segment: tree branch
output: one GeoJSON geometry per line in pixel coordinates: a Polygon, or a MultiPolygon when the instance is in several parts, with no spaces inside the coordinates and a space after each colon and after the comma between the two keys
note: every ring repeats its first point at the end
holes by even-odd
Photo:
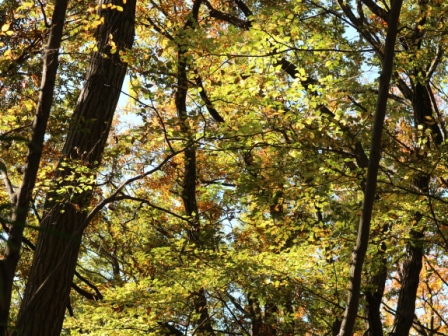
{"type": "Polygon", "coordinates": [[[6,165],[1,161],[0,162],[0,175],[3,180],[4,185],[9,197],[11,204],[15,204],[16,198],[14,188],[8,176],[7,171],[6,165]]]}
{"type": "Polygon", "coordinates": [[[199,93],[202,100],[203,100],[208,111],[215,121],[220,122],[224,122],[224,120],[213,106],[213,105],[208,96],[203,85],[202,79],[198,74],[196,77],[196,81],[197,85],[200,89],[199,93]]]}
{"type": "Polygon", "coordinates": [[[238,7],[244,14],[247,18],[250,16],[254,15],[253,14],[252,12],[246,4],[241,0],[234,0],[234,1],[238,7]]]}
{"type": "Polygon", "coordinates": [[[209,1],[205,0],[204,3],[209,10],[210,16],[210,17],[227,22],[237,27],[247,30],[251,27],[251,22],[246,20],[243,20],[229,14],[220,11],[215,9],[210,3],[209,1]]]}
{"type": "Polygon", "coordinates": [[[372,0],[361,0],[369,9],[371,11],[376,15],[387,22],[388,20],[388,12],[379,6],[372,0]]]}

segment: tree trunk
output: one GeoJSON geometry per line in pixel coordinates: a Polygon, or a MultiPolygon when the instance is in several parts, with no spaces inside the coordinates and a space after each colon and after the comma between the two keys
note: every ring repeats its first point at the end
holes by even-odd
{"type": "MultiPolygon", "coordinates": [[[[125,4],[120,0],[105,0],[100,2],[99,14],[104,18],[104,24],[97,29],[96,35],[98,51],[93,53],[86,78],[86,82],[78,100],[71,122],[70,128],[63,151],[64,157],[55,173],[55,180],[58,187],[66,187],[83,186],[76,182],[65,182],[65,177],[74,173],[72,168],[76,165],[94,168],[99,164],[106,142],[126,72],[126,64],[121,62],[118,51],[131,48],[133,43],[136,0],[127,0],[125,4]],[[109,3],[123,7],[123,12],[109,8],[102,9],[100,5],[109,3]],[[118,50],[112,49],[110,43],[112,38],[118,50]]],[[[18,318],[16,335],[59,335],[63,324],[65,309],[69,301],[70,288],[76,265],[82,232],[77,232],[86,219],[87,213],[83,208],[89,203],[92,194],[89,189],[82,191],[62,199],[54,191],[48,194],[43,219],[32,266],[18,318]],[[66,257],[62,263],[61,256],[66,257]]]]}
{"type": "Polygon", "coordinates": [[[379,84],[379,91],[371,138],[370,155],[362,211],[359,225],[356,245],[352,255],[352,261],[350,269],[350,277],[347,304],[339,335],[342,336],[352,336],[358,312],[359,297],[361,286],[362,269],[365,255],[367,250],[370,229],[370,225],[377,182],[377,177],[381,155],[380,149],[384,120],[386,112],[387,102],[390,80],[393,71],[394,51],[400,13],[402,4],[402,0],[394,0],[389,14],[387,34],[385,44],[384,56],[379,84]]]}
{"type": "Polygon", "coordinates": [[[251,327],[252,335],[262,335],[263,323],[261,309],[258,301],[257,298],[253,297],[251,293],[248,293],[247,297],[248,303],[248,308],[250,313],[251,327]]]}
{"type": "MultiPolygon", "coordinates": [[[[411,229],[411,232],[407,255],[403,267],[403,275],[402,280],[393,328],[389,335],[392,336],[407,336],[412,326],[415,312],[415,303],[419,281],[419,277],[422,267],[423,249],[421,241],[425,233],[411,229]]],[[[414,93],[413,98],[413,108],[414,112],[415,126],[422,125],[431,128],[434,143],[439,146],[443,140],[441,132],[436,123],[428,123],[433,117],[433,110],[428,92],[426,86],[418,82],[413,89],[414,93]]],[[[414,181],[414,186],[419,190],[424,193],[428,192],[429,188],[430,176],[421,174],[414,181]]],[[[422,218],[422,214],[416,213],[412,227],[416,226],[422,218]]]]}
{"type": "Polygon", "coordinates": [[[380,264],[379,268],[373,276],[369,279],[369,283],[372,287],[371,289],[367,290],[365,295],[367,303],[366,308],[368,322],[369,328],[367,336],[383,336],[383,327],[381,317],[380,308],[384,291],[387,278],[387,261],[385,257],[382,251],[377,254],[377,258],[380,264]]]}
{"type": "MultiPolygon", "coordinates": [[[[373,269],[373,274],[370,275],[368,279],[368,287],[365,292],[366,305],[365,309],[368,325],[368,329],[365,335],[368,336],[383,336],[383,326],[380,309],[388,275],[387,261],[387,257],[385,253],[387,248],[386,244],[383,240],[378,248],[378,252],[373,256],[377,264],[373,269]]],[[[376,237],[381,236],[390,231],[389,225],[385,224],[381,227],[373,232],[376,237]]]]}
{"type": "Polygon", "coordinates": [[[68,0],[57,0],[53,11],[51,28],[47,46],[44,51],[44,58],[43,73],[41,85],[41,90],[35,116],[32,127],[32,137],[28,145],[29,149],[24,176],[20,187],[15,193],[7,177],[6,168],[2,175],[5,183],[10,185],[8,192],[10,193],[11,203],[14,207],[11,221],[12,225],[9,233],[6,250],[4,254],[4,259],[0,261],[0,335],[5,335],[7,328],[12,292],[12,287],[16,269],[20,256],[20,250],[22,242],[24,229],[29,208],[42,154],[44,139],[51,108],[53,101],[55,82],[59,64],[58,59],[66,13],[68,0]]]}
{"type": "MultiPolygon", "coordinates": [[[[175,103],[181,129],[187,139],[186,149],[184,153],[184,173],[181,196],[186,214],[190,217],[190,226],[188,230],[189,237],[192,243],[196,244],[198,248],[202,249],[207,248],[201,239],[201,230],[199,214],[196,196],[197,173],[196,160],[196,148],[193,133],[188,123],[187,101],[188,85],[186,52],[189,46],[184,42],[189,40],[184,35],[188,29],[194,29],[197,24],[199,10],[202,0],[194,0],[191,15],[185,24],[184,29],[179,32],[178,52],[177,88],[175,95],[175,103]]],[[[192,294],[194,309],[198,317],[195,334],[211,336],[215,335],[208,308],[208,305],[205,288],[202,288],[192,294]]]]}
{"type": "Polygon", "coordinates": [[[411,231],[411,240],[406,260],[403,267],[403,272],[402,283],[399,296],[393,328],[389,336],[408,336],[413,322],[415,311],[415,303],[417,291],[419,283],[419,277],[422,266],[423,251],[420,240],[423,236],[421,232],[411,231]]]}

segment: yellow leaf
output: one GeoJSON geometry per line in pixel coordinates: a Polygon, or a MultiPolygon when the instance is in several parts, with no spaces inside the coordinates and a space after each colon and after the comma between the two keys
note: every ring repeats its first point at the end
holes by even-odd
{"type": "Polygon", "coordinates": [[[123,11],[123,7],[119,6],[116,6],[116,10],[122,12],[123,11]]]}
{"type": "Polygon", "coordinates": [[[5,32],[9,30],[10,25],[11,24],[7,23],[3,25],[1,29],[2,32],[5,32]]]}

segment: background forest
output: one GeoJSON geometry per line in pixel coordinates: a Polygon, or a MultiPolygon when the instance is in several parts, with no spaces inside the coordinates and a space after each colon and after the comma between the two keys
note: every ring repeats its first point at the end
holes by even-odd
{"type": "Polygon", "coordinates": [[[448,334],[448,225],[447,88],[448,2],[437,0],[301,0],[188,0],[0,0],[0,195],[1,250],[0,271],[0,335],[210,335],[290,336],[295,335],[431,336],[448,334]]]}

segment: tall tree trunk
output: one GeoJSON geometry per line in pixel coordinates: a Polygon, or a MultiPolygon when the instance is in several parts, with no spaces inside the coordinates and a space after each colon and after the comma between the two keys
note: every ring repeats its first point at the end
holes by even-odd
{"type": "MultiPolygon", "coordinates": [[[[85,84],[72,117],[70,128],[63,151],[64,158],[55,173],[55,180],[58,187],[72,187],[80,185],[76,182],[66,182],[64,178],[75,173],[72,167],[82,165],[93,169],[100,163],[126,72],[126,64],[121,62],[118,50],[130,49],[133,43],[136,0],[127,0],[125,4],[120,0],[102,0],[99,4],[99,14],[104,18],[104,22],[96,31],[98,51],[92,54],[85,84]],[[100,6],[108,3],[123,7],[123,11],[100,6]],[[117,47],[117,51],[111,48],[111,38],[117,47]]],[[[81,239],[81,232],[77,232],[86,219],[87,213],[83,208],[89,203],[92,194],[90,190],[85,190],[62,200],[55,191],[47,195],[43,219],[32,266],[18,318],[15,335],[59,335],[63,324],[65,309],[69,301],[70,288],[75,270],[81,239]],[[61,255],[67,258],[61,262],[61,255]]]]}
{"type": "MultiPolygon", "coordinates": [[[[411,229],[410,240],[407,250],[407,254],[403,266],[403,273],[401,285],[394,323],[390,336],[407,336],[412,326],[415,312],[415,304],[419,282],[419,278],[422,267],[422,261],[424,253],[421,240],[424,236],[424,232],[411,229]]],[[[422,125],[426,128],[431,128],[433,142],[438,146],[442,145],[443,138],[441,130],[434,121],[433,110],[427,86],[417,82],[413,89],[414,94],[412,99],[413,103],[415,126],[422,125]]],[[[428,193],[430,179],[429,175],[422,174],[413,180],[415,188],[424,193],[428,193]]],[[[412,223],[413,228],[419,223],[422,217],[421,212],[414,215],[414,223],[412,223]]]]}
{"type": "MultiPolygon", "coordinates": [[[[422,214],[417,212],[414,217],[410,234],[410,238],[404,263],[401,284],[394,323],[390,336],[408,336],[413,323],[415,312],[415,304],[419,282],[419,278],[422,267],[422,261],[424,253],[421,239],[424,237],[424,231],[414,229],[422,218],[422,214]]],[[[435,120],[433,115],[434,111],[431,100],[430,88],[429,84],[431,73],[425,79],[425,83],[421,82],[413,83],[412,91],[399,87],[406,97],[406,91],[412,92],[412,98],[408,92],[408,98],[412,99],[412,104],[414,115],[414,123],[415,127],[420,125],[431,130],[431,137],[433,142],[436,146],[440,146],[443,141],[442,132],[435,120]]],[[[427,0],[423,0],[418,2],[421,14],[420,19],[411,37],[411,41],[403,40],[402,44],[405,50],[414,47],[420,50],[425,32],[424,27],[427,19],[426,15],[428,2],[427,0]]],[[[422,173],[414,179],[414,187],[422,193],[428,193],[429,189],[430,176],[426,174],[422,173]]],[[[414,68],[414,75],[421,74],[425,75],[425,71],[420,68],[414,68]]],[[[424,160],[425,154],[420,157],[424,160]]]]}
{"type": "Polygon", "coordinates": [[[416,295],[419,283],[419,277],[422,266],[423,250],[420,240],[424,235],[420,232],[413,231],[411,233],[411,238],[410,245],[408,248],[408,253],[403,268],[402,284],[401,285],[394,323],[392,331],[389,335],[392,336],[408,336],[414,319],[416,295]]]}
{"type": "Polygon", "coordinates": [[[58,59],[66,13],[68,0],[57,0],[53,11],[51,27],[47,45],[44,51],[44,58],[43,71],[40,94],[35,116],[32,127],[32,137],[28,145],[29,151],[27,157],[23,180],[19,189],[15,192],[10,184],[5,167],[2,176],[8,188],[11,203],[14,207],[11,221],[12,225],[9,233],[6,250],[4,254],[4,259],[0,261],[0,335],[6,334],[12,293],[12,287],[16,269],[20,256],[20,250],[23,237],[23,233],[41,158],[45,134],[53,100],[56,77],[59,63],[58,59]]]}
{"type": "Polygon", "coordinates": [[[356,245],[352,255],[352,264],[350,270],[350,278],[347,304],[339,335],[342,336],[352,336],[357,316],[361,283],[362,270],[364,259],[367,249],[370,229],[370,225],[377,182],[377,177],[381,155],[380,149],[384,120],[386,112],[387,102],[390,80],[393,71],[394,51],[400,13],[402,4],[402,0],[394,0],[389,14],[387,34],[385,44],[384,56],[379,84],[379,91],[374,122],[372,129],[372,134],[369,163],[367,174],[365,192],[356,245]]]}

